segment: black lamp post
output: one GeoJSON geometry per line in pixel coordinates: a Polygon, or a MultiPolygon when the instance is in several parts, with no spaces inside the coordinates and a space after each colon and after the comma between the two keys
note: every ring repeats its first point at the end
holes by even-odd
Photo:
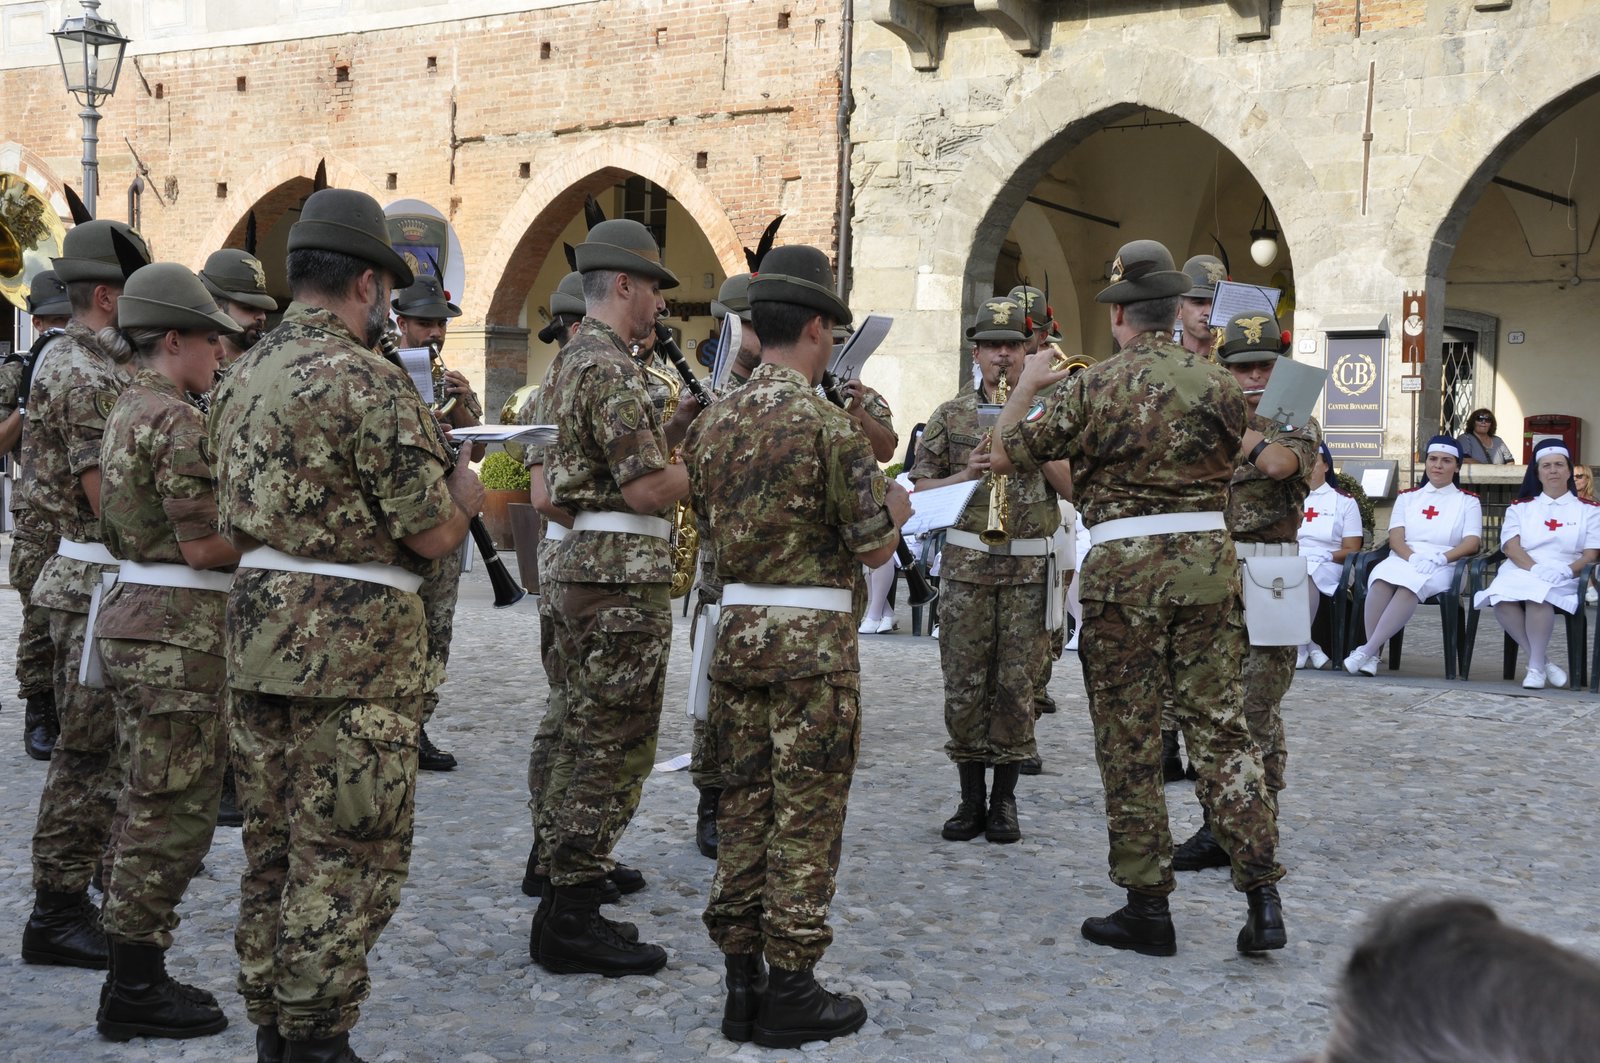
{"type": "Polygon", "coordinates": [[[53,32],[67,88],[84,107],[80,115],[83,121],[83,199],[91,214],[95,211],[98,176],[97,148],[98,102],[114,93],[129,39],[122,36],[115,22],[99,15],[100,0],[82,0],[84,15],[65,19],[60,29],[53,32]]]}

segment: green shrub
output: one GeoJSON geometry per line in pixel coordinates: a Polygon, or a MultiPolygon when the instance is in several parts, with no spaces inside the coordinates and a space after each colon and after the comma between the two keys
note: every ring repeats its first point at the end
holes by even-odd
{"type": "Polygon", "coordinates": [[[892,480],[900,474],[903,470],[903,463],[899,462],[895,462],[884,469],[884,475],[888,478],[892,480]]]}
{"type": "Polygon", "coordinates": [[[1375,531],[1375,506],[1356,479],[1348,475],[1340,473],[1334,477],[1334,485],[1336,489],[1354,498],[1357,503],[1364,533],[1369,536],[1375,531]]]}
{"type": "Polygon", "coordinates": [[[502,451],[496,451],[486,456],[479,470],[479,475],[485,489],[492,490],[527,491],[530,486],[530,478],[527,469],[511,455],[502,451]]]}

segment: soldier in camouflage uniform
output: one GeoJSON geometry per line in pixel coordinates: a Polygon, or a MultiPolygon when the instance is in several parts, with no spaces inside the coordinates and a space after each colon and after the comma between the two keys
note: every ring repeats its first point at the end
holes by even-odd
{"type": "Polygon", "coordinates": [[[264,266],[256,257],[241,249],[225,248],[212,253],[198,275],[220,310],[240,326],[237,333],[222,336],[224,370],[261,340],[266,324],[267,314],[276,310],[277,300],[267,293],[264,266]]]}
{"type": "Polygon", "coordinates": [[[386,324],[389,289],[411,283],[411,270],[390,246],[380,205],[362,192],[325,188],[309,197],[288,236],[287,272],[294,299],[281,324],[241,359],[218,387],[209,420],[221,530],[244,553],[228,599],[225,652],[231,697],[229,731],[245,825],[246,862],[236,937],[242,993],[261,1057],[352,1062],[347,1036],[370,989],[365,958],[398,904],[410,857],[428,633],[418,587],[437,559],[459,549],[483,495],[464,451],[452,470],[429,413],[406,374],[373,351],[386,324]]]}
{"type": "Polygon", "coordinates": [[[957,766],[961,793],[960,806],[941,831],[947,840],[969,840],[983,833],[990,842],[1011,843],[1021,839],[1014,791],[1022,762],[1037,755],[1034,734],[1036,685],[1045,669],[1049,644],[1045,623],[1046,554],[1060,522],[1056,488],[1071,490],[1061,463],[1004,478],[1007,541],[994,546],[983,542],[996,481],[989,473],[989,450],[978,406],[995,400],[1000,379],[1020,376],[1027,330],[1026,315],[1020,304],[1006,297],[984,301],[967,333],[981,376],[981,389],[968,388],[936,409],[928,420],[910,476],[920,490],[974,481],[978,484],[956,525],[947,530],[940,582],[941,657],[945,694],[946,752],[957,766]],[[987,767],[993,766],[993,789],[985,788],[987,767]]]}
{"type": "Polygon", "coordinates": [[[886,480],[853,420],[818,397],[813,390],[831,355],[831,323],[849,320],[850,311],[835,295],[827,258],[817,249],[795,245],[769,251],[749,289],[757,329],[763,340],[762,362],[745,386],[710,410],[686,446],[695,510],[708,519],[723,596],[710,669],[709,730],[725,783],[719,810],[720,853],[704,922],[726,958],[728,996],[721,1029],[730,1039],[783,1048],[851,1033],[865,1023],[861,1001],[824,991],[812,970],[833,937],[826,921],[840,855],[842,829],[860,734],[855,598],[860,599],[859,567],[889,560],[911,507],[904,489],[886,480]],[[762,954],[772,967],[763,981],[762,954]]]}
{"type": "Polygon", "coordinates": [[[1112,266],[1111,285],[1096,296],[1107,308],[1120,353],[1075,375],[1047,405],[1035,400],[1040,387],[1068,377],[1035,359],[1024,371],[1001,417],[993,468],[1002,473],[1032,469],[1043,461],[1067,456],[1094,541],[1081,575],[1084,616],[1082,659],[1109,824],[1111,879],[1128,890],[1128,905],[1105,918],[1089,918],[1081,930],[1091,943],[1167,956],[1177,949],[1167,899],[1174,886],[1167,812],[1161,789],[1159,720],[1162,695],[1169,688],[1196,759],[1199,792],[1223,846],[1232,855],[1233,885],[1248,896],[1249,915],[1236,943],[1243,953],[1283,947],[1286,938],[1276,887],[1284,869],[1276,862],[1277,824],[1257,749],[1244,718],[1241,672],[1246,643],[1239,602],[1238,564],[1223,514],[1248,415],[1243,393],[1227,372],[1164,339],[1189,278],[1175,269],[1167,249],[1152,240],[1125,244],[1112,266]]]}
{"type": "MultiPolygon", "coordinates": [[[[10,455],[14,490],[12,496],[13,536],[9,564],[10,581],[21,599],[22,615],[15,658],[19,697],[25,701],[24,735],[26,752],[35,760],[49,760],[59,728],[53,694],[53,651],[46,612],[32,603],[32,588],[46,560],[56,552],[60,537],[27,508],[21,485],[21,440],[28,399],[23,390],[33,356],[14,353],[0,365],[0,451],[10,455]]],[[[67,290],[54,271],[45,270],[34,276],[28,298],[28,309],[35,332],[42,337],[50,329],[64,329],[72,313],[67,290]]]]}
{"type": "MultiPolygon", "coordinates": [[[[1227,510],[1228,526],[1243,565],[1250,556],[1298,556],[1298,533],[1310,487],[1309,479],[1322,439],[1321,428],[1314,418],[1304,425],[1286,428],[1258,414],[1258,405],[1277,360],[1287,352],[1287,342],[1272,315],[1246,311],[1228,322],[1219,356],[1241,386],[1250,409],[1250,419],[1242,441],[1243,458],[1233,474],[1227,510]]],[[[1277,812],[1277,795],[1284,787],[1287,752],[1280,706],[1293,681],[1296,646],[1250,646],[1243,668],[1245,716],[1253,737],[1262,754],[1265,785],[1277,812]]],[[[1228,855],[1217,842],[1207,820],[1194,836],[1174,849],[1173,869],[1180,871],[1229,866],[1228,855]]]]}
{"type": "Polygon", "coordinates": [[[107,546],[122,560],[117,584],[103,595],[95,629],[127,759],[119,805],[120,828],[108,873],[103,921],[113,960],[96,1026],[103,1035],[118,1041],[135,1036],[187,1038],[219,1032],[228,1020],[211,994],[176,983],[167,975],[163,959],[178,921],[175,910],[212,840],[226,760],[226,674],[221,650],[229,574],[211,570],[236,565],[240,555],[219,533],[203,415],[185,396],[209,390],[223,354],[219,334],[238,330],[191,271],[165,262],[135,271],[119,300],[118,331],[111,348],[120,361],[137,355],[136,374],[110,411],[102,444],[101,528],[107,546]]]}
{"type": "Polygon", "coordinates": [[[675,503],[687,495],[687,473],[668,458],[699,407],[685,395],[673,420],[662,427],[632,351],[652,337],[656,318],[664,308],[660,289],[677,285],[647,229],[632,220],[616,219],[597,224],[575,254],[584,283],[587,316],[566,350],[545,409],[557,413],[558,439],[545,453],[545,477],[551,504],[573,515],[573,529],[557,545],[543,574],[555,583],[551,602],[560,654],[567,662],[567,707],[555,755],[571,758],[571,777],[559,799],[550,797],[550,880],[554,894],[538,940],[539,963],[555,973],[652,974],[666,962],[664,949],[628,939],[598,912],[614,846],[632,817],[654,757],[670,642],[671,517],[675,503]]]}
{"type": "Polygon", "coordinates": [[[116,302],[128,273],[149,260],[143,241],[121,222],[90,221],[69,230],[54,269],[67,286],[74,313],[64,333],[44,346],[35,364],[23,441],[22,503],[60,538],[57,553],[46,560],[32,589],[32,603],[46,611],[54,652],[54,698],[61,729],[42,792],[33,842],[34,907],[21,941],[25,962],[104,968],[107,962],[106,944],[86,891],[98,860],[106,856],[121,776],[114,709],[109,691],[80,686],[77,680],[92,592],[117,565],[99,536],[100,446],[105,420],[128,378],[101,345],[96,332],[115,323],[116,302]],[[127,270],[113,240],[122,240],[127,270]]]}

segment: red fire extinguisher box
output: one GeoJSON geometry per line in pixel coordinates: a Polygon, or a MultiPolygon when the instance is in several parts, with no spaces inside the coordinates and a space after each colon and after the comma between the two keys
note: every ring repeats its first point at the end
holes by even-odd
{"type": "Polygon", "coordinates": [[[1575,415],[1555,414],[1544,414],[1524,417],[1524,440],[1522,464],[1531,464],[1534,445],[1547,438],[1555,437],[1561,439],[1571,455],[1573,464],[1582,463],[1581,438],[1581,419],[1575,415]]]}

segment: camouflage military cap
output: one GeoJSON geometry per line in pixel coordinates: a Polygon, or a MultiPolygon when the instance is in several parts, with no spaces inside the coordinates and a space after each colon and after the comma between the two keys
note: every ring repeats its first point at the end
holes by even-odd
{"type": "Polygon", "coordinates": [[[1202,254],[1190,257],[1183,265],[1183,271],[1192,284],[1190,289],[1182,293],[1183,297],[1208,300],[1214,299],[1217,282],[1227,279],[1226,269],[1222,261],[1214,256],[1202,254]]]}
{"type": "Polygon", "coordinates": [[[770,250],[761,262],[761,269],[752,275],[749,287],[749,297],[752,304],[760,302],[779,302],[802,306],[826,314],[835,325],[848,325],[852,319],[851,309],[833,292],[834,276],[826,254],[817,248],[804,245],[791,245],[770,250]]]}
{"type": "Polygon", "coordinates": [[[1191,282],[1186,274],[1174,268],[1173,257],[1165,246],[1154,240],[1139,240],[1123,245],[1113,263],[1109,278],[1111,284],[1096,295],[1097,303],[1124,304],[1173,297],[1189,289],[1191,282]]]}
{"type": "Polygon", "coordinates": [[[550,297],[550,311],[553,316],[565,314],[583,317],[586,313],[586,301],[583,291],[582,274],[574,270],[564,276],[550,297]]]}
{"type": "Polygon", "coordinates": [[[264,267],[258,259],[242,249],[225,248],[212,253],[199,273],[200,280],[214,298],[230,300],[259,310],[274,311],[278,301],[267,293],[264,267]]]}
{"type": "Polygon", "coordinates": [[[1224,331],[1224,338],[1218,359],[1224,364],[1239,364],[1269,361],[1286,353],[1286,339],[1274,315],[1260,310],[1239,313],[1228,321],[1224,331]]]}
{"type": "Polygon", "coordinates": [[[71,308],[66,287],[55,272],[51,270],[45,270],[36,274],[31,281],[26,310],[30,315],[49,317],[71,315],[71,308]]]}
{"type": "Polygon", "coordinates": [[[430,275],[417,276],[412,285],[394,292],[392,307],[396,314],[427,320],[437,320],[459,317],[462,312],[459,306],[449,301],[450,293],[443,289],[438,278],[430,275]]]}
{"type": "Polygon", "coordinates": [[[78,225],[67,232],[62,245],[62,254],[53,260],[53,269],[60,279],[67,284],[83,281],[121,285],[134,270],[126,270],[113,242],[112,232],[116,232],[126,239],[143,259],[143,264],[149,264],[151,257],[145,241],[124,222],[110,220],[91,220],[78,225]]]}
{"type": "Polygon", "coordinates": [[[1002,343],[1021,342],[1027,339],[1027,323],[1025,311],[1019,302],[1010,298],[994,298],[980,304],[974,324],[966,330],[967,339],[975,341],[1002,343]]]}
{"type": "Polygon", "coordinates": [[[128,279],[118,300],[117,325],[123,329],[146,327],[185,330],[217,330],[230,335],[241,331],[241,326],[219,309],[200,278],[183,266],[175,263],[155,263],[137,270],[128,279]]]}
{"type": "Polygon", "coordinates": [[[680,281],[664,264],[659,247],[647,228],[639,222],[628,219],[613,219],[598,223],[589,232],[587,240],[575,249],[577,269],[582,273],[612,270],[658,279],[664,289],[677,287],[680,281]]]}
{"type": "Polygon", "coordinates": [[[314,249],[342,253],[372,264],[390,273],[396,288],[409,287],[415,279],[412,270],[403,257],[392,248],[382,207],[370,196],[357,190],[326,188],[312,193],[302,208],[299,220],[291,226],[287,243],[288,250],[314,249]]]}
{"type": "Polygon", "coordinates": [[[748,322],[750,315],[750,304],[748,294],[751,277],[750,273],[741,273],[728,277],[721,286],[716,300],[712,301],[712,312],[714,317],[720,320],[730,312],[748,322]]]}

